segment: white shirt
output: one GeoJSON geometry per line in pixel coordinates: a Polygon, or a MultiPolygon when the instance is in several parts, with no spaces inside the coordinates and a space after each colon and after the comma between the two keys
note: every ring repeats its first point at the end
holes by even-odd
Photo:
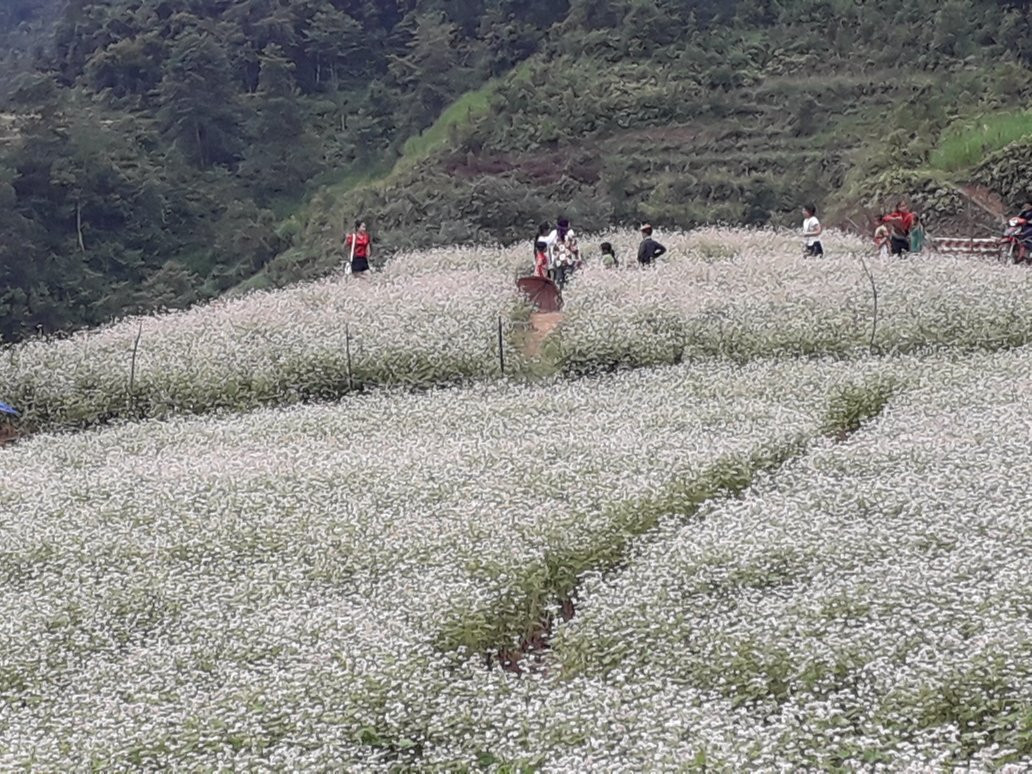
{"type": "Polygon", "coordinates": [[[821,230],[820,222],[815,215],[805,219],[803,225],[803,234],[806,239],[807,246],[811,246],[819,241],[821,230]]]}

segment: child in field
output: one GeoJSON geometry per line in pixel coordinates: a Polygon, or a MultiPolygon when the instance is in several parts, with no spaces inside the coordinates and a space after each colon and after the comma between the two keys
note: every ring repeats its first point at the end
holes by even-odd
{"type": "Polygon", "coordinates": [[[604,242],[600,245],[602,265],[606,268],[617,268],[619,265],[613,246],[608,242],[604,242]]]}
{"type": "Polygon", "coordinates": [[[548,276],[549,261],[548,258],[548,244],[544,241],[540,239],[535,242],[535,261],[534,276],[544,278],[548,276]]]}
{"type": "Polygon", "coordinates": [[[891,236],[888,226],[881,222],[874,231],[874,242],[880,258],[887,258],[889,255],[889,248],[891,236]]]}
{"type": "Polygon", "coordinates": [[[805,255],[812,257],[821,257],[824,255],[820,237],[822,231],[822,227],[816,215],[816,207],[812,204],[803,208],[804,219],[803,226],[803,235],[805,242],[805,255]]]}
{"type": "Polygon", "coordinates": [[[914,224],[909,234],[910,240],[910,252],[915,254],[920,253],[926,240],[926,236],[923,224],[919,215],[914,215],[914,224]]]}

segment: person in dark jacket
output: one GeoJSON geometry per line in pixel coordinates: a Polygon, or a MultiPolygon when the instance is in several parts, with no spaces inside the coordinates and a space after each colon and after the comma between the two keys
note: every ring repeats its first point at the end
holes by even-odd
{"type": "Polygon", "coordinates": [[[645,224],[641,229],[643,239],[639,247],[638,256],[638,262],[643,266],[647,266],[667,252],[666,248],[652,237],[653,230],[651,225],[645,224]]]}

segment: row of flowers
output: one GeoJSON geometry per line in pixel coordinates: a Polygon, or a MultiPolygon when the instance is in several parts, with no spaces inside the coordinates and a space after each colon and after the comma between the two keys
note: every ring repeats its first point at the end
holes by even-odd
{"type": "Polygon", "coordinates": [[[642,370],[539,387],[493,384],[416,394],[383,390],[344,403],[125,425],[76,435],[43,435],[3,451],[0,667],[0,768],[243,768],[380,770],[538,767],[544,771],[835,768],[988,768],[1029,758],[1032,534],[1027,527],[1032,351],[841,361],[788,359],[642,370]],[[532,581],[527,571],[578,545],[603,545],[624,505],[655,501],[676,481],[782,438],[810,438],[807,448],[749,479],[750,487],[700,502],[687,521],[675,507],[633,536],[620,562],[585,564],[576,577],[576,616],[558,626],[538,667],[519,677],[484,665],[479,652],[441,647],[441,627],[483,627],[476,618],[532,581]],[[851,432],[829,436],[829,417],[851,432]]]}
{"type": "Polygon", "coordinates": [[[41,435],[5,450],[0,585],[0,768],[241,767],[384,769],[403,764],[478,765],[495,746],[494,732],[441,706],[459,697],[476,708],[491,695],[503,700],[517,686],[463,654],[438,648],[441,623],[477,609],[524,581],[527,566],[587,536],[608,534],[612,504],[652,497],[674,478],[727,455],[748,453],[775,434],[813,434],[821,424],[827,391],[857,375],[848,363],[782,362],[629,372],[539,387],[493,384],[424,393],[384,390],[341,403],[268,410],[228,417],[184,418],[128,424],[72,435],[41,435]]]}
{"type": "Polygon", "coordinates": [[[867,258],[874,288],[858,258],[864,246],[846,235],[829,236],[829,259],[803,259],[796,239],[780,233],[710,230],[664,236],[670,251],[663,264],[648,272],[635,269],[633,233],[607,235],[625,261],[619,271],[602,270],[586,243],[587,264],[568,287],[565,320],[532,360],[525,352],[527,310],[519,300],[512,278],[529,267],[529,249],[524,245],[507,248],[460,248],[400,256],[381,274],[363,281],[339,278],[220,302],[188,311],[124,321],[65,339],[32,341],[0,353],[0,397],[22,410],[28,428],[84,427],[119,417],[144,418],[338,398],[366,386],[405,385],[420,387],[509,376],[529,376],[554,371],[569,374],[724,357],[741,361],[787,354],[851,356],[869,352],[913,352],[936,348],[997,349],[1025,344],[1032,333],[1032,283],[1021,269],[940,256],[890,261],[867,258]],[[503,321],[503,361],[498,354],[498,320],[503,321]]]}

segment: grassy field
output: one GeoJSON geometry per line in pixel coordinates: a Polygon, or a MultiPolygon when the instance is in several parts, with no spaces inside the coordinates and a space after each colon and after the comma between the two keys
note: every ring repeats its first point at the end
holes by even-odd
{"type": "Polygon", "coordinates": [[[943,135],[939,144],[930,155],[930,164],[933,168],[946,172],[955,172],[972,169],[990,154],[1032,134],[1032,113],[1025,111],[1014,111],[983,115],[954,124],[943,135]]]}
{"type": "MultiPolygon", "coordinates": [[[[43,432],[2,449],[0,606],[0,768],[56,770],[146,768],[388,771],[989,770],[1032,764],[1032,530],[1027,523],[1032,372],[1030,275],[1020,269],[935,256],[881,263],[844,235],[828,234],[825,261],[803,261],[796,235],[714,230],[661,236],[672,252],[655,271],[585,269],[568,288],[565,319],[535,363],[518,354],[524,309],[511,291],[513,274],[530,264],[525,246],[405,254],[367,283],[334,279],[9,349],[0,366],[1,396],[15,395],[43,432]],[[499,316],[512,354],[503,374],[493,349],[499,316]],[[861,254],[880,292],[877,321],[861,254]],[[128,360],[142,324],[131,393],[128,360]]],[[[631,255],[633,234],[608,234],[622,257],[631,255]]]]}

